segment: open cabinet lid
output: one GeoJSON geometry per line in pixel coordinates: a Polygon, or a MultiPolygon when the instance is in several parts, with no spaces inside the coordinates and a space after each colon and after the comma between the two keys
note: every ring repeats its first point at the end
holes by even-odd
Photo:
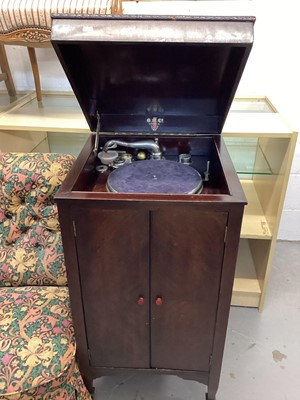
{"type": "Polygon", "coordinates": [[[52,23],[52,43],[84,113],[91,130],[95,132],[97,125],[97,114],[100,119],[100,131],[109,132],[172,133],[189,133],[210,134],[221,133],[228,112],[251,49],[253,42],[253,33],[254,17],[200,17],[116,16],[110,15],[96,16],[66,15],[54,15],[52,23]]]}

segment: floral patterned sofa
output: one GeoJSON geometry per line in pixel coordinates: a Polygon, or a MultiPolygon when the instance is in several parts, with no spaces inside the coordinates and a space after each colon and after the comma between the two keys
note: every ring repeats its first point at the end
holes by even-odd
{"type": "Polygon", "coordinates": [[[75,359],[76,347],[71,316],[61,236],[56,205],[53,200],[54,195],[74,162],[72,156],[53,154],[31,153],[0,153],[0,399],[15,400],[89,400],[91,397],[84,384],[75,359]]]}

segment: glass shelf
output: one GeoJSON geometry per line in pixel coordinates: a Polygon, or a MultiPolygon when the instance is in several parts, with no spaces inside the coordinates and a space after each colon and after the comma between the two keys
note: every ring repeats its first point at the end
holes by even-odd
{"type": "Polygon", "coordinates": [[[15,103],[27,94],[28,93],[17,93],[16,96],[12,97],[9,96],[7,92],[1,91],[0,92],[0,113],[7,110],[7,109],[11,108],[14,104],[15,103]]]}
{"type": "Polygon", "coordinates": [[[256,113],[277,113],[277,111],[271,103],[265,98],[235,98],[232,103],[230,110],[230,112],[256,113]]]}
{"type": "Polygon", "coordinates": [[[57,132],[48,132],[48,138],[49,148],[51,152],[56,153],[64,153],[71,154],[76,157],[78,156],[86,141],[89,135],[85,133],[77,133],[75,132],[70,135],[66,135],[65,133],[57,132]]]}
{"type": "Polygon", "coordinates": [[[260,148],[258,138],[245,138],[225,137],[224,140],[237,173],[241,177],[246,178],[256,174],[267,175],[273,174],[269,164],[263,153],[262,149],[260,148]]]}

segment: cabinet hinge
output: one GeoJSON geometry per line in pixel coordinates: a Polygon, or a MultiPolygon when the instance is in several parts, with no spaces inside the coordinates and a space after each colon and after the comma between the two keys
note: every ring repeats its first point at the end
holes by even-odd
{"type": "Polygon", "coordinates": [[[76,225],[74,219],[72,222],[73,227],[73,231],[75,238],[77,236],[76,233],[76,225]]]}
{"type": "Polygon", "coordinates": [[[226,243],[227,237],[228,226],[225,227],[224,238],[224,243],[226,243]]]}
{"type": "Polygon", "coordinates": [[[209,357],[209,366],[213,365],[212,364],[212,353],[209,357]]]}

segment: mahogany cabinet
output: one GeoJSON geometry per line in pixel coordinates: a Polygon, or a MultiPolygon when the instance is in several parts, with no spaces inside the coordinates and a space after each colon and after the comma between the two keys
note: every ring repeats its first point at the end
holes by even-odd
{"type": "MultiPolygon", "coordinates": [[[[150,373],[174,374],[189,379],[193,379],[208,385],[208,400],[214,399],[218,386],[229,311],[243,209],[246,201],[222,139],[218,136],[211,142],[217,147],[226,172],[228,188],[206,186],[201,194],[186,195],[109,193],[101,190],[101,177],[95,168],[100,162],[93,151],[95,135],[91,135],[89,139],[57,196],[72,307],[80,368],[88,383],[97,377],[134,369],[150,373]]],[[[225,185],[225,176],[221,181],[225,185]]]]}
{"type": "Polygon", "coordinates": [[[214,400],[219,381],[244,206],[246,199],[220,133],[252,45],[254,18],[186,17],[122,17],[54,16],[52,30],[52,42],[90,126],[92,133],[56,197],[60,218],[80,370],[91,389],[93,378],[135,369],[149,373],[175,374],[207,384],[207,400],[214,400]],[[191,180],[192,188],[185,189],[191,180]]]}

